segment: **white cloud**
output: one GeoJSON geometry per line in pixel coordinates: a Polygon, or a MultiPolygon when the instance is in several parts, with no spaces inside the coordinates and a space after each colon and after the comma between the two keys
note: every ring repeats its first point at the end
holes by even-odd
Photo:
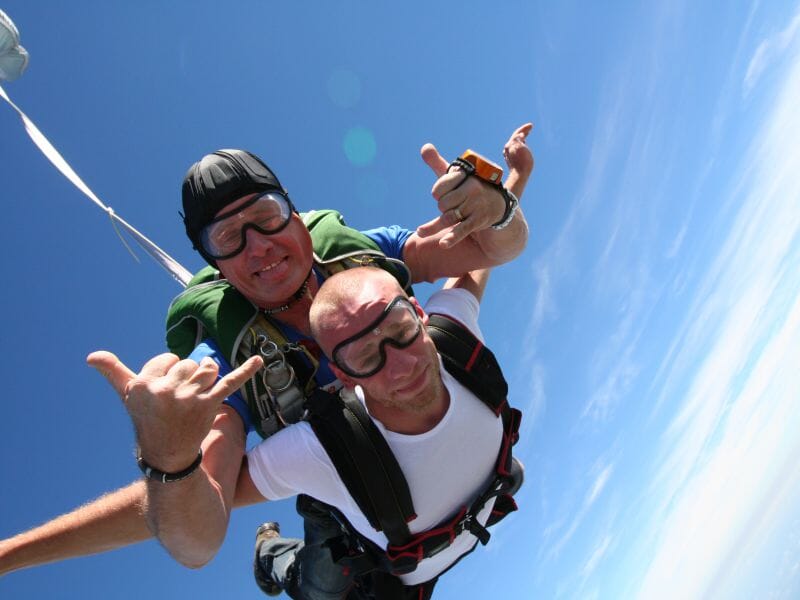
{"type": "MultiPolygon", "coordinates": [[[[764,521],[781,517],[768,512],[777,488],[790,498],[783,505],[795,505],[800,497],[800,477],[794,467],[800,459],[800,413],[796,410],[800,391],[800,374],[796,357],[800,356],[800,154],[796,148],[800,133],[800,53],[785,75],[783,87],[758,136],[742,156],[746,166],[733,188],[742,205],[729,234],[708,273],[684,325],[667,355],[660,404],[682,397],[684,402],[663,435],[663,448],[650,491],[650,523],[642,524],[643,536],[656,544],[645,571],[638,597],[714,597],[719,589],[735,590],[748,573],[742,573],[743,556],[754,549],[763,549],[771,541],[758,536],[764,521]]],[[[797,31],[796,19],[782,35],[797,31]]]]}
{"type": "MultiPolygon", "coordinates": [[[[570,521],[569,527],[561,534],[558,539],[549,549],[549,556],[553,558],[558,556],[577,531],[600,496],[605,488],[614,470],[614,464],[601,462],[596,466],[597,473],[594,477],[581,505],[570,521]]],[[[550,536],[553,532],[561,528],[563,521],[553,525],[549,530],[545,532],[545,539],[550,536]]]]}
{"type": "Polygon", "coordinates": [[[783,505],[796,505],[800,491],[800,475],[796,466],[800,457],[800,417],[796,408],[796,400],[800,395],[800,377],[794,357],[800,356],[800,296],[798,296],[787,321],[761,354],[741,393],[737,395],[723,423],[716,426],[712,432],[720,441],[706,440],[708,447],[699,449],[694,457],[681,456],[691,463],[685,476],[682,472],[660,490],[669,500],[669,509],[656,512],[654,525],[661,539],[647,572],[639,595],[643,598],[713,596],[721,587],[736,588],[738,580],[749,575],[736,568],[746,556],[768,545],[770,541],[759,538],[766,522],[781,518],[785,513],[770,510],[780,488],[791,497],[783,505]]]}
{"type": "Polygon", "coordinates": [[[618,141],[616,133],[624,120],[627,109],[621,96],[618,91],[602,104],[598,112],[601,116],[591,138],[593,142],[589,154],[586,172],[581,188],[561,229],[540,260],[536,261],[532,268],[535,287],[537,294],[527,338],[536,339],[546,317],[556,316],[555,291],[558,283],[576,271],[573,262],[577,244],[580,240],[580,231],[591,216],[600,199],[602,185],[609,170],[609,164],[618,141]]]}
{"type": "Polygon", "coordinates": [[[592,552],[589,558],[584,565],[581,571],[582,576],[585,580],[592,574],[605,556],[611,545],[612,537],[608,535],[604,535],[592,552]]]}
{"type": "Polygon", "coordinates": [[[800,12],[798,12],[783,30],[762,41],[756,49],[749,63],[743,82],[744,93],[749,94],[758,81],[765,70],[785,53],[800,32],[800,12]]]}

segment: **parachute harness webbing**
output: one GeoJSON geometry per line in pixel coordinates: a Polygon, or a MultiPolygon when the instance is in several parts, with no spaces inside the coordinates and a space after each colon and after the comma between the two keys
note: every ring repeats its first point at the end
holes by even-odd
{"type": "Polygon", "coordinates": [[[321,402],[315,397],[309,420],[312,428],[336,467],[343,482],[373,528],[384,533],[391,543],[405,543],[411,536],[407,523],[416,517],[410,492],[402,471],[386,441],[373,422],[359,399],[343,394],[337,397],[328,397],[321,402]]]}
{"type": "Polygon", "coordinates": [[[116,214],[113,209],[105,205],[82,180],[56,149],[29,118],[9,97],[0,85],[0,96],[18,113],[29,136],[44,155],[67,179],[102,210],[107,213],[117,233],[130,253],[136,258],[135,254],[119,233],[117,225],[121,226],[139,245],[146,252],[163,268],[185,288],[191,278],[191,273],[153,242],[116,214]]]}

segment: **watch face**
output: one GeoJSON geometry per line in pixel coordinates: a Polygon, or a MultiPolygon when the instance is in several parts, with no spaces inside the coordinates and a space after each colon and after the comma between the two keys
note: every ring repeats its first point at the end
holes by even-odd
{"type": "Polygon", "coordinates": [[[500,166],[477,153],[469,149],[461,155],[461,158],[474,166],[475,170],[475,175],[487,182],[498,185],[502,182],[503,170],[500,166]]]}

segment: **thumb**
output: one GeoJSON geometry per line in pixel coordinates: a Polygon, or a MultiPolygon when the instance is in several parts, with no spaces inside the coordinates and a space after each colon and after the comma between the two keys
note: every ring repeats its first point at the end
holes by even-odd
{"type": "Polygon", "coordinates": [[[90,354],[87,358],[87,364],[96,369],[105,377],[119,395],[124,398],[127,384],[137,375],[121,362],[115,354],[105,351],[97,351],[90,354]]]}
{"type": "Polygon", "coordinates": [[[439,153],[433,144],[427,142],[421,149],[421,156],[424,161],[433,171],[437,178],[445,174],[447,171],[449,164],[439,153]]]}

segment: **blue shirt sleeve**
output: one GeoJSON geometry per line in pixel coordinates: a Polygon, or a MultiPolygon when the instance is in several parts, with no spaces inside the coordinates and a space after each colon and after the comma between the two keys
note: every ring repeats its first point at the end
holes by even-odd
{"type": "MultiPolygon", "coordinates": [[[[216,362],[219,367],[219,371],[218,380],[231,372],[231,368],[224,357],[216,344],[212,339],[209,338],[202,341],[193,351],[188,358],[198,362],[205,357],[210,357],[216,362]]],[[[246,434],[254,430],[249,408],[239,392],[237,392],[226,398],[223,402],[236,410],[243,422],[246,434]]]]}
{"type": "Polygon", "coordinates": [[[380,227],[363,231],[361,232],[377,243],[381,250],[387,257],[402,260],[403,258],[403,250],[406,240],[414,233],[397,225],[393,225],[388,227],[380,227]]]}

